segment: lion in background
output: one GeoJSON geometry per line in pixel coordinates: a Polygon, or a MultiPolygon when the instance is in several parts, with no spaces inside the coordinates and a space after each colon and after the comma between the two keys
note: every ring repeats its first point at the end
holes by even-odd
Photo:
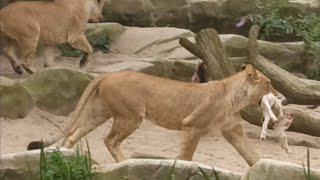
{"type": "MultiPolygon", "coordinates": [[[[95,22],[101,21],[102,17],[101,13],[104,5],[104,0],[55,0],[52,2],[33,1],[25,2],[24,1],[11,3],[0,10],[0,30],[8,39],[7,45],[4,49],[2,54],[7,58],[15,72],[18,74],[23,74],[23,69],[32,75],[33,71],[31,62],[39,44],[46,46],[51,46],[66,43],[70,44],[74,48],[79,49],[85,52],[84,56],[80,61],[80,67],[85,66],[89,57],[92,53],[92,48],[85,35],[85,27],[89,19],[95,22]],[[18,62],[17,53],[18,48],[20,52],[20,57],[22,61],[21,66],[18,62]]],[[[45,58],[45,66],[50,66],[49,62],[45,58]]]]}
{"type": "Polygon", "coordinates": [[[70,148],[83,137],[112,117],[113,117],[113,122],[111,130],[104,140],[104,143],[117,163],[126,159],[120,148],[121,143],[140,126],[143,119],[149,120],[162,127],[172,130],[177,130],[182,131],[183,137],[178,158],[184,160],[192,160],[192,158],[202,134],[210,126],[221,130],[223,135],[233,146],[247,162],[251,166],[260,159],[252,146],[243,130],[242,120],[240,116],[240,110],[250,104],[258,105],[262,96],[274,91],[269,79],[250,65],[242,66],[243,70],[228,78],[218,81],[212,81],[205,83],[190,83],[171,80],[136,72],[127,71],[107,73],[96,78],[90,83],[84,92],[74,112],[64,133],[66,137],[60,135],[42,143],[37,141],[32,142],[28,145],[33,148],[44,145],[45,147],[52,145],[62,139],[61,147],[70,148]]]}

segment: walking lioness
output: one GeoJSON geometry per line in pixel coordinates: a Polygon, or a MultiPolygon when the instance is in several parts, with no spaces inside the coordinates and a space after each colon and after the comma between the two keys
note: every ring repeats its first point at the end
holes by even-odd
{"type": "MultiPolygon", "coordinates": [[[[239,110],[250,104],[258,105],[259,101],[263,95],[270,93],[273,89],[269,79],[250,65],[246,65],[241,72],[220,81],[212,81],[205,83],[189,83],[171,80],[136,72],[127,71],[108,73],[97,78],[90,83],[83,94],[72,116],[68,128],[64,131],[67,137],[60,136],[48,141],[44,141],[44,145],[48,146],[53,144],[61,138],[64,139],[61,146],[70,148],[83,137],[113,116],[113,124],[111,130],[104,140],[106,146],[115,160],[118,162],[124,160],[125,158],[120,149],[120,144],[124,140],[139,127],[143,119],[147,119],[160,126],[172,130],[181,130],[183,136],[178,159],[191,160],[203,131],[207,130],[210,123],[214,123],[213,126],[220,129],[223,135],[235,148],[239,152],[249,165],[253,165],[259,158],[257,154],[254,150],[244,132],[239,110]]],[[[34,145],[39,142],[33,142],[28,145],[34,145]]]]}
{"type": "MultiPolygon", "coordinates": [[[[92,53],[92,48],[85,35],[85,29],[86,23],[90,20],[97,22],[101,21],[102,17],[101,13],[104,5],[104,0],[55,0],[51,2],[30,1],[28,2],[15,2],[8,5],[0,10],[0,31],[8,37],[8,41],[7,45],[4,49],[3,54],[9,61],[12,67],[16,73],[21,74],[24,72],[21,66],[29,73],[33,73],[31,62],[34,55],[39,44],[47,46],[52,46],[65,43],[69,44],[74,48],[80,49],[86,53],[81,60],[79,65],[82,67],[87,63],[87,60],[92,53]],[[19,50],[22,62],[20,67],[18,60],[16,50],[19,50]]],[[[46,60],[45,66],[49,65],[46,60]]]]}

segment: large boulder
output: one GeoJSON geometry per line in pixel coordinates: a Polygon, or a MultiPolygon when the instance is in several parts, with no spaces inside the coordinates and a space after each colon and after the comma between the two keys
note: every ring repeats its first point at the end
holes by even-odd
{"type": "MultiPolygon", "coordinates": [[[[243,176],[242,176],[241,180],[291,180],[295,179],[296,180],[301,180],[306,179],[304,175],[304,171],[303,167],[295,164],[273,160],[262,159],[249,169],[247,173],[243,176]]],[[[312,179],[317,180],[315,179],[320,179],[320,172],[319,170],[311,169],[311,171],[312,179]]]]}
{"type": "Polygon", "coordinates": [[[0,76],[0,107],[1,111],[0,112],[0,116],[3,117],[12,119],[23,118],[31,111],[34,106],[34,102],[33,102],[32,98],[25,88],[17,82],[13,80],[6,77],[0,76]]]}
{"type": "MultiPolygon", "coordinates": [[[[0,168],[0,176],[1,180],[33,180],[36,178],[30,176],[31,172],[34,175],[38,173],[39,171],[40,163],[39,165],[40,159],[40,150],[34,150],[32,151],[28,151],[16,153],[8,154],[1,154],[0,161],[1,159],[0,168]]],[[[68,149],[64,148],[60,148],[60,152],[66,157],[70,156],[75,155],[75,151],[73,150],[68,149]]],[[[53,152],[53,148],[46,148],[45,151],[46,154],[49,154],[53,152]]]]}
{"type": "MultiPolygon", "coordinates": [[[[179,43],[179,38],[188,38],[191,42],[195,42],[194,38],[195,34],[188,30],[176,28],[170,28],[166,27],[160,28],[149,28],[127,27],[127,29],[120,34],[116,41],[113,42],[112,47],[112,51],[124,54],[133,54],[141,57],[152,57],[175,60],[200,60],[184,48],[179,43]]],[[[298,72],[304,72],[300,69],[295,68],[303,65],[304,47],[304,42],[283,43],[279,43],[263,41],[262,40],[258,42],[259,46],[258,47],[259,53],[271,60],[276,64],[285,69],[291,72],[297,71],[298,72]]],[[[248,38],[240,35],[230,34],[220,34],[219,36],[229,56],[234,59],[238,58],[241,62],[233,61],[236,68],[245,60],[237,57],[247,57],[247,50],[248,38]]],[[[144,61],[143,58],[139,61],[144,61]]]]}
{"type": "MultiPolygon", "coordinates": [[[[200,171],[199,167],[206,172],[206,174],[212,177],[213,171],[212,167],[193,162],[187,161],[178,160],[173,168],[174,160],[170,160],[140,159],[130,159],[116,164],[114,164],[101,166],[96,168],[95,172],[97,180],[114,179],[121,180],[128,179],[132,180],[145,179],[167,179],[170,177],[170,173],[173,169],[175,175],[175,180],[183,180],[188,179],[192,180],[203,179],[202,175],[195,173],[200,171]]],[[[221,180],[240,180],[241,175],[230,171],[218,168],[214,168],[218,174],[218,175],[221,180]]]]}
{"type": "MultiPolygon", "coordinates": [[[[189,29],[195,32],[205,28],[212,27],[216,29],[221,33],[234,33],[243,35],[247,35],[250,25],[249,24],[242,28],[236,28],[235,24],[239,21],[240,17],[245,15],[259,12],[266,4],[271,2],[267,0],[189,0],[109,0],[105,0],[104,16],[107,21],[120,23],[127,26],[151,27],[155,26],[160,27],[166,27],[168,26],[189,29]]],[[[301,14],[320,13],[320,4],[319,0],[289,0],[289,5],[283,9],[290,14],[301,14]]]]}
{"type": "Polygon", "coordinates": [[[189,54],[189,57],[192,56],[190,53],[179,45],[179,38],[186,38],[195,36],[191,31],[184,29],[164,27],[165,28],[143,28],[133,27],[128,29],[122,33],[118,41],[114,42],[112,50],[113,49],[121,53],[130,54],[136,54],[140,55],[144,57],[155,57],[170,58],[174,59],[180,57],[175,57],[174,54],[179,54],[175,52],[182,51],[179,53],[189,54]]]}
{"type": "Polygon", "coordinates": [[[27,90],[31,95],[35,102],[36,106],[43,110],[47,111],[56,115],[67,115],[75,109],[76,105],[84,90],[89,83],[93,77],[86,73],[82,73],[82,72],[64,68],[58,68],[56,69],[48,69],[41,71],[39,71],[28,77],[22,84],[27,90]]]}
{"type": "Polygon", "coordinates": [[[128,28],[117,23],[90,23],[86,25],[86,36],[89,41],[90,42],[91,42],[97,39],[98,36],[99,38],[107,36],[110,40],[114,41],[118,40],[118,39],[123,32],[128,28]]]}
{"type": "Polygon", "coordinates": [[[172,60],[168,59],[151,57],[152,58],[141,58],[133,60],[126,60],[106,66],[99,67],[91,70],[89,72],[97,75],[109,72],[129,70],[141,72],[156,76],[187,82],[190,81],[195,71],[198,61],[176,60],[172,60]]]}

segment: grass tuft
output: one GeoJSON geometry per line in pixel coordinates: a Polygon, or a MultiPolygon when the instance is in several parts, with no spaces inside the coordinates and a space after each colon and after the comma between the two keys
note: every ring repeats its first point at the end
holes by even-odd
{"type": "Polygon", "coordinates": [[[60,149],[53,150],[53,152],[49,154],[46,154],[43,147],[41,147],[40,154],[40,167],[39,180],[93,180],[93,174],[91,170],[91,158],[89,145],[86,140],[87,144],[88,152],[85,154],[82,148],[76,148],[76,155],[66,157],[58,150],[60,149]]]}

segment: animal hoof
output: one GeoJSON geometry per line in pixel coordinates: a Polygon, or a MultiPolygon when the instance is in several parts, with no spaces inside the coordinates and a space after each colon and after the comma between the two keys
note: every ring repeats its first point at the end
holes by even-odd
{"type": "Polygon", "coordinates": [[[271,117],[274,122],[277,122],[278,120],[278,118],[274,116],[271,117]]]}
{"type": "Polygon", "coordinates": [[[43,66],[45,68],[49,67],[51,66],[47,63],[44,63],[43,66]]]}
{"type": "Polygon", "coordinates": [[[30,74],[33,74],[33,71],[27,66],[23,64],[22,63],[23,68],[30,74]]]}
{"type": "Polygon", "coordinates": [[[14,66],[14,71],[18,74],[20,75],[23,74],[23,70],[21,66],[16,66],[15,68],[14,66]]]}
{"type": "Polygon", "coordinates": [[[286,151],[289,155],[291,153],[291,149],[287,149],[286,151]]]}
{"type": "Polygon", "coordinates": [[[42,141],[32,141],[32,142],[28,144],[27,150],[34,150],[39,149],[43,147],[44,147],[44,145],[42,141]]]}
{"type": "Polygon", "coordinates": [[[79,64],[79,65],[82,69],[85,65],[86,67],[86,65],[88,61],[88,55],[86,52],[80,61],[79,64]]]}
{"type": "Polygon", "coordinates": [[[51,61],[47,62],[46,61],[43,65],[44,68],[52,67],[56,66],[56,63],[51,61]]]}
{"type": "Polygon", "coordinates": [[[262,140],[266,139],[266,132],[262,132],[260,136],[260,141],[264,141],[262,140]]]}
{"type": "Polygon", "coordinates": [[[86,62],[82,59],[81,59],[79,64],[80,68],[83,68],[86,64],[86,62]]]}

